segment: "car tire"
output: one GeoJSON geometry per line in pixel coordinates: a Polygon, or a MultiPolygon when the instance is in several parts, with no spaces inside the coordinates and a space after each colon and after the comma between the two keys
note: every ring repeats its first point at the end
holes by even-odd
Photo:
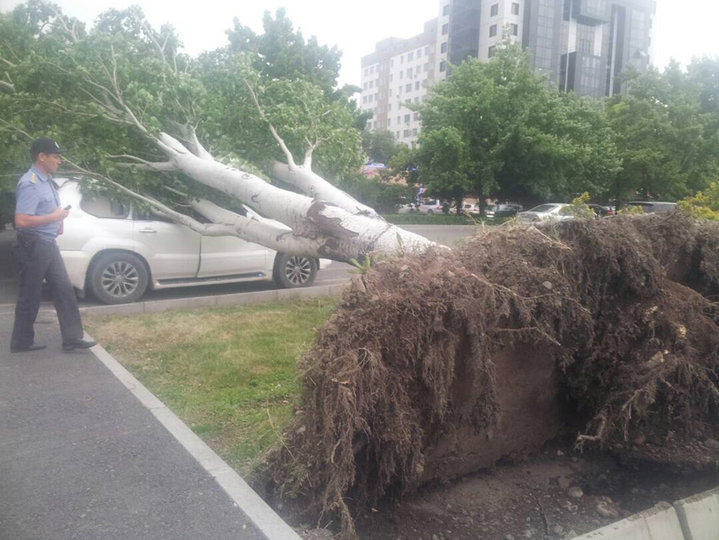
{"type": "Polygon", "coordinates": [[[433,210],[429,209],[427,212],[427,214],[434,214],[433,210]]]}
{"type": "Polygon", "coordinates": [[[106,304],[118,304],[135,302],[142,297],[148,287],[149,277],[147,269],[143,261],[134,254],[126,252],[112,252],[101,256],[92,266],[89,282],[90,288],[95,298],[106,304]]]}
{"type": "Polygon", "coordinates": [[[314,281],[319,267],[316,258],[278,253],[275,259],[273,274],[273,279],[276,284],[283,288],[294,288],[311,286],[314,281]]]}

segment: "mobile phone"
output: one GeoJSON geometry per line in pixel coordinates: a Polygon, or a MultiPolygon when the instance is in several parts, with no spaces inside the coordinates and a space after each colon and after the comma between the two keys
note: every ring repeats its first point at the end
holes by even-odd
{"type": "Polygon", "coordinates": [[[63,210],[68,210],[68,211],[73,207],[71,206],[73,205],[69,204],[63,208],[65,209],[63,210]]]}

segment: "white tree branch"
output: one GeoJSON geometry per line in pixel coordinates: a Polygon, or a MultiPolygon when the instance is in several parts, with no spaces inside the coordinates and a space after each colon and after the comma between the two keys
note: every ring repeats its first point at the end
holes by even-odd
{"type": "Polygon", "coordinates": [[[279,135],[275,128],[266,116],[260,104],[257,96],[250,84],[246,80],[245,83],[249,91],[253,101],[262,119],[268,123],[269,129],[272,135],[273,136],[285,155],[287,162],[290,167],[296,167],[296,162],[295,162],[291,152],[284,141],[279,135]]]}

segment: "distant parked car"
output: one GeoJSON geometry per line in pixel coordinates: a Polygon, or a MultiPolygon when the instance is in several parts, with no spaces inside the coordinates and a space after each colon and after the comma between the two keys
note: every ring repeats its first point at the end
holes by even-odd
{"type": "Polygon", "coordinates": [[[439,200],[435,199],[421,201],[418,207],[418,212],[425,214],[439,214],[443,213],[443,202],[439,200]]]}
{"type": "Polygon", "coordinates": [[[417,207],[416,205],[412,203],[407,203],[409,204],[404,204],[398,205],[397,209],[397,213],[402,214],[416,213],[418,212],[417,207]]]}
{"type": "Polygon", "coordinates": [[[678,203],[672,202],[644,201],[631,201],[626,204],[629,206],[639,207],[643,209],[645,213],[657,213],[670,212],[675,211],[678,203]]]}
{"type": "MultiPolygon", "coordinates": [[[[103,196],[83,197],[76,181],[57,178],[62,206],[72,204],[72,209],[64,224],[64,232],[57,241],[72,284],[81,292],[89,291],[100,301],[107,304],[118,304],[136,301],[149,289],[154,289],[252,281],[273,280],[279,287],[290,288],[312,285],[320,265],[317,258],[284,254],[233,236],[204,237],[187,227],[155,215],[146,215],[135,207],[103,196]]],[[[330,262],[322,259],[324,265],[330,262]]]]}
{"type": "Polygon", "coordinates": [[[527,211],[518,213],[517,217],[521,223],[532,224],[549,221],[561,221],[575,218],[573,215],[561,212],[563,209],[570,206],[569,204],[559,203],[549,203],[545,204],[539,205],[527,211]]]}
{"type": "MultiPolygon", "coordinates": [[[[462,212],[467,213],[479,213],[479,209],[478,204],[463,203],[462,212]]],[[[457,213],[457,210],[456,205],[453,205],[451,209],[450,208],[450,213],[457,213]]]]}
{"type": "Polygon", "coordinates": [[[488,211],[488,217],[500,218],[515,217],[517,213],[522,211],[523,207],[521,204],[513,203],[496,204],[490,214],[488,211]]]}
{"type": "Polygon", "coordinates": [[[588,204],[589,208],[592,209],[597,217],[604,217],[614,215],[616,214],[615,207],[610,205],[588,204]]]}

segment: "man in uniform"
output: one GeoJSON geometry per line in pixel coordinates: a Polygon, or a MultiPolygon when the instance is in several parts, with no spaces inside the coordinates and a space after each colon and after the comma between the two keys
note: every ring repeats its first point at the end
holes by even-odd
{"type": "Polygon", "coordinates": [[[15,311],[15,319],[11,342],[11,352],[15,353],[42,349],[46,346],[35,343],[33,326],[39,309],[43,279],[47,281],[51,289],[62,335],[63,350],[67,352],[94,346],[95,342],[83,339],[84,334],[76,298],[55,239],[63,230],[63,220],[69,213],[69,208],[62,208],[52,177],[62,162],[61,151],[55,139],[36,139],[31,146],[30,155],[33,165],[18,181],[16,196],[15,225],[17,236],[14,252],[18,275],[18,296],[15,311]]]}

